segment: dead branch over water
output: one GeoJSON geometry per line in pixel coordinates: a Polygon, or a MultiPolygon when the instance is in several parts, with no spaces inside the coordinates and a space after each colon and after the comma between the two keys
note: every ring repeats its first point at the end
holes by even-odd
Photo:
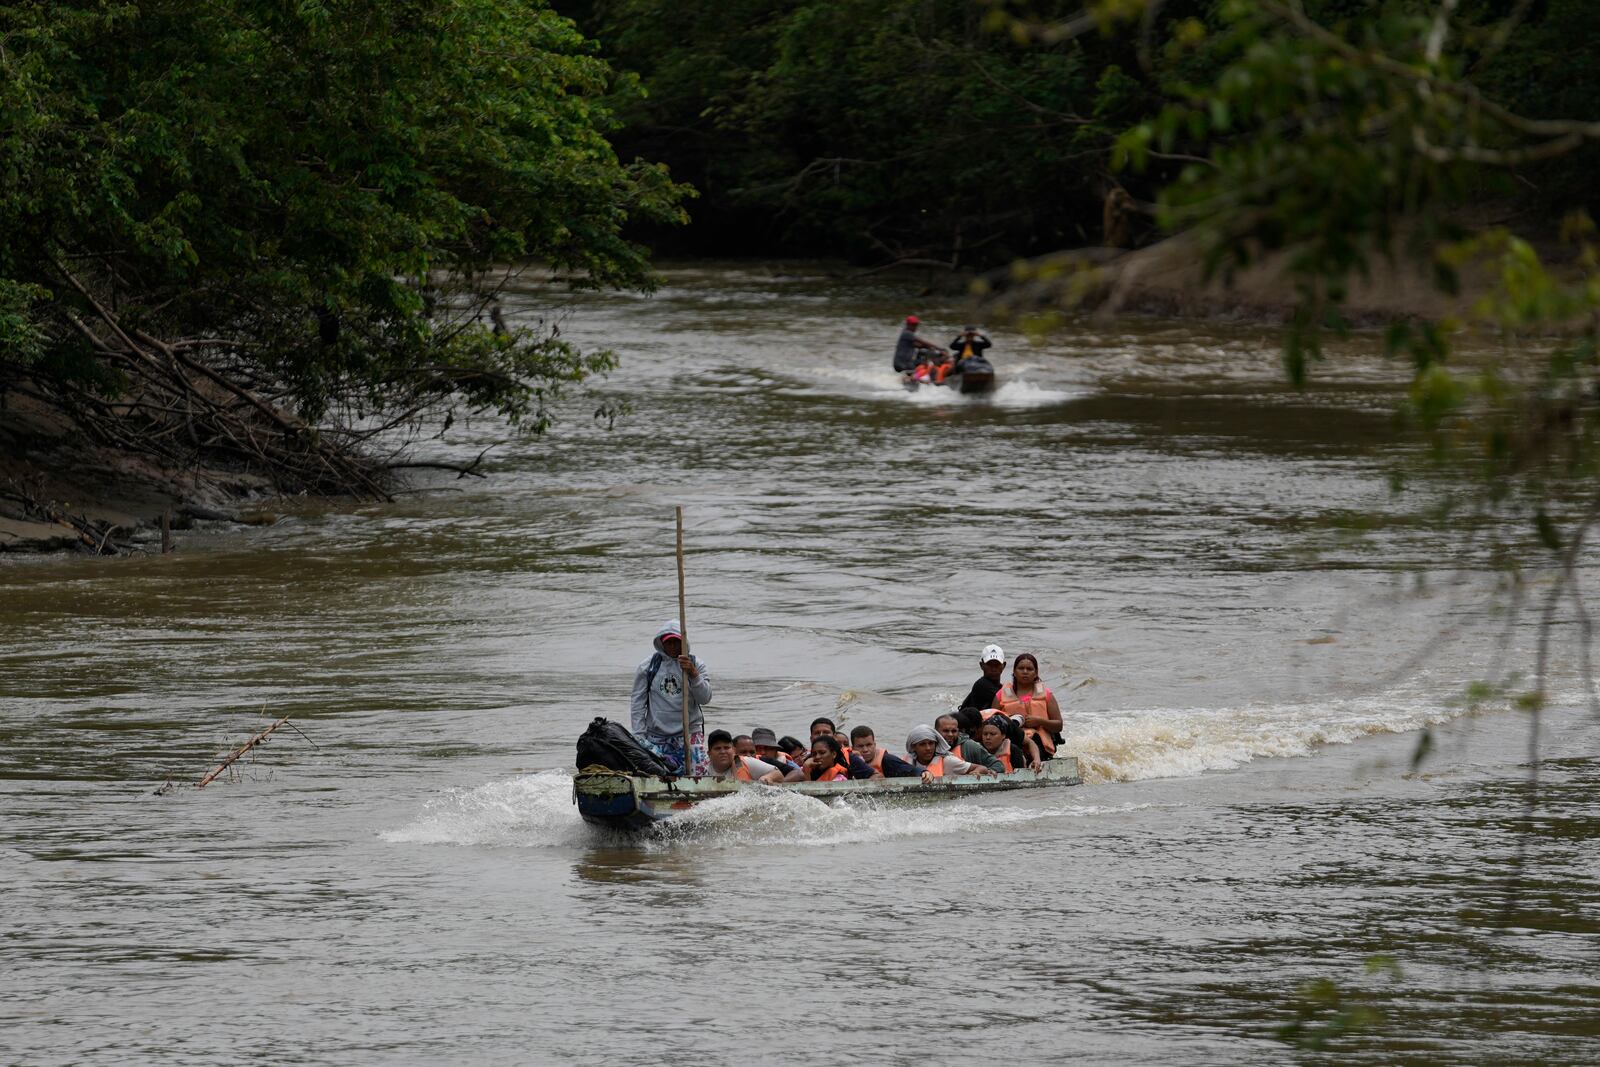
{"type": "Polygon", "coordinates": [[[282,726],[289,723],[289,716],[281,718],[236,749],[195,785],[196,789],[203,788],[218,777],[231,765],[258,745],[264,742],[271,734],[282,726]]]}
{"type": "Polygon", "coordinates": [[[265,473],[284,491],[390,500],[389,477],[385,465],[365,455],[361,447],[391,426],[356,429],[319,427],[305,422],[281,406],[272,395],[271,383],[256,381],[230,358],[239,345],[224,337],[161,338],[126,322],[72,270],[57,262],[57,271],[93,312],[88,318],[70,312],[64,317],[81,340],[125,380],[114,398],[91,385],[59,379],[7,381],[6,388],[68,413],[80,431],[99,445],[151,457],[176,469],[189,469],[205,461],[229,463],[265,473]]]}

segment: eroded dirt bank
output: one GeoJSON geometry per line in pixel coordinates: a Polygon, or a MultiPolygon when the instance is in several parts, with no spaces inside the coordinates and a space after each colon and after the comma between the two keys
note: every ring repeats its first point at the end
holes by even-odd
{"type": "Polygon", "coordinates": [[[198,466],[180,470],[165,468],[147,458],[93,442],[60,413],[14,391],[0,395],[0,552],[76,550],[101,555],[140,546],[159,552],[162,514],[170,512],[174,528],[182,529],[196,520],[253,521],[251,505],[269,499],[273,490],[269,480],[251,473],[198,466]]]}

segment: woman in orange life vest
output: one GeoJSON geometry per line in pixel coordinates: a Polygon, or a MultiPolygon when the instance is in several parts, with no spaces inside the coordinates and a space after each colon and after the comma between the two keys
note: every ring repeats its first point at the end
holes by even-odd
{"type": "Polygon", "coordinates": [[[1063,724],[1058,702],[1050,689],[1040,682],[1037,660],[1032,653],[1021,653],[1014,660],[1011,684],[1004,686],[996,696],[994,707],[1005,714],[1015,717],[1020,716],[1027,737],[1035,741],[1044,760],[1053,759],[1063,724]]]}
{"type": "Polygon", "coordinates": [[[995,774],[989,768],[963,760],[951,754],[948,744],[930,725],[920,725],[913,729],[907,739],[907,748],[913,767],[922,773],[922,780],[926,784],[943,777],[971,775],[986,776],[995,774]]]}
{"type": "Polygon", "coordinates": [[[979,741],[987,751],[1001,762],[1006,774],[1026,767],[1037,772],[1042,766],[1038,753],[1031,740],[1026,742],[1028,750],[1025,754],[1015,748],[1002,722],[1003,717],[997,714],[985,721],[979,729],[979,741]]]}
{"type": "Polygon", "coordinates": [[[995,709],[964,708],[955,713],[961,730],[967,737],[977,739],[975,743],[993,759],[993,753],[982,743],[981,730],[986,722],[993,721],[1000,727],[1003,738],[1010,742],[1017,766],[1030,765],[1041,758],[1038,746],[1029,738],[1021,725],[1020,718],[1012,718],[995,709]]]}
{"type": "Polygon", "coordinates": [[[850,779],[850,769],[839,742],[832,734],[820,734],[812,740],[811,754],[802,765],[808,781],[841,781],[850,779]]]}

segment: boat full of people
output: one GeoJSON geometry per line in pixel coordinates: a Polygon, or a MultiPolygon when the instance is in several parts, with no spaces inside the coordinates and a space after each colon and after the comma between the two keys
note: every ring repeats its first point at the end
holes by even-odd
{"type": "Polygon", "coordinates": [[[1038,772],[1024,768],[996,775],[950,775],[927,781],[920,777],[855,780],[801,781],[784,784],[766,784],[723,777],[643,776],[591,765],[574,776],[574,799],[583,820],[593,825],[619,830],[640,830],[650,828],[704,804],[752,790],[780,790],[823,800],[838,798],[905,799],[944,799],[1013,790],[1082,784],[1075,758],[1067,757],[1048,761],[1038,772]]]}
{"type": "Polygon", "coordinates": [[[757,789],[783,790],[821,799],[841,797],[940,798],[1081,783],[1076,759],[1059,751],[1063,721],[1055,695],[1040,679],[1037,658],[1028,652],[1017,655],[1009,682],[1002,680],[1007,657],[998,645],[985,646],[978,661],[983,672],[957,710],[911,729],[902,755],[881,744],[871,726],[859,723],[846,734],[827,716],[811,720],[808,743],[761,726],[736,736],[720,728],[705,735],[699,705],[711,703],[713,693],[706,663],[684,651],[681,625],[675,619],[656,633],[654,654],[637,667],[630,728],[597,716],[577,742],[574,800],[584,821],[611,828],[640,829],[659,824],[703,803],[757,789]]]}
{"type": "Polygon", "coordinates": [[[907,315],[897,341],[893,364],[909,391],[928,387],[947,387],[964,394],[986,393],[994,388],[996,383],[995,369],[986,354],[993,342],[974,325],[968,325],[944,348],[917,336],[921,321],[916,315],[907,315]]]}

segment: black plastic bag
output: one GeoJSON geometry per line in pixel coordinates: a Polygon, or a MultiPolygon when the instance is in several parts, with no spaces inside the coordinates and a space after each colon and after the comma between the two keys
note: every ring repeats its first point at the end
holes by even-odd
{"type": "Polygon", "coordinates": [[[658,777],[674,777],[680,772],[639,742],[629,730],[602,717],[596,717],[578,740],[576,746],[576,765],[579,769],[597,764],[622,773],[658,777]]]}

